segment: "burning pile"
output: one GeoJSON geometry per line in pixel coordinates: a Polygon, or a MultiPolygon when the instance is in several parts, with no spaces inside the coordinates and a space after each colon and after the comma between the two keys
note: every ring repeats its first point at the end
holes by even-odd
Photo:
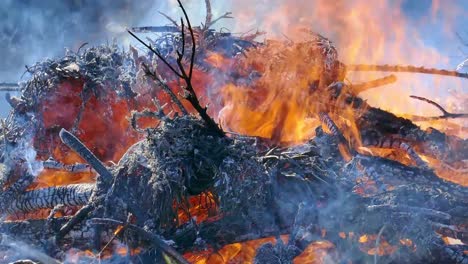
{"type": "MultiPolygon", "coordinates": [[[[185,20],[171,26],[135,28],[129,33],[150,49],[149,54],[140,54],[132,47],[127,53],[116,46],[84,47],[60,59],[45,61],[27,69],[33,77],[22,87],[22,98],[7,98],[14,109],[1,127],[0,205],[5,216],[0,225],[2,236],[0,253],[6,262],[26,258],[45,263],[102,261],[106,262],[167,263],[307,263],[349,261],[354,263],[397,262],[467,263],[466,180],[467,140],[432,129],[423,130],[408,120],[370,106],[357,95],[363,90],[395,81],[394,75],[362,84],[344,83],[347,72],[374,70],[418,72],[467,77],[461,73],[408,66],[346,65],[339,61],[336,49],[328,39],[311,31],[304,42],[254,41],[260,33],[239,37],[209,29],[214,24],[208,0],[207,15],[204,27],[192,27],[184,10],[185,20]],[[150,44],[145,43],[133,32],[158,31],[163,34],[150,44]]],[[[443,117],[466,117],[443,110],[443,117]]]]}

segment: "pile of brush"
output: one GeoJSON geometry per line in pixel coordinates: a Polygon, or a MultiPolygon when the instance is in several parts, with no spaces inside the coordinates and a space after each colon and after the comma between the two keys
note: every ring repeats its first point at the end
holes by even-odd
{"type": "MultiPolygon", "coordinates": [[[[250,259],[236,259],[243,262],[266,263],[287,263],[310,260],[318,248],[316,241],[328,241],[326,258],[334,262],[349,261],[356,263],[468,263],[466,166],[463,162],[468,159],[467,140],[432,129],[422,130],[411,121],[370,106],[357,95],[365,89],[395,81],[394,76],[364,84],[350,85],[343,82],[347,71],[373,69],[430,73],[467,77],[460,73],[407,66],[383,66],[345,65],[338,61],[336,50],[328,40],[316,34],[306,43],[260,43],[253,40],[259,33],[241,38],[209,29],[217,20],[213,20],[207,0],[207,20],[202,27],[192,27],[183,6],[184,19],[164,27],[133,28],[134,32],[165,31],[149,45],[130,32],[150,50],[141,56],[134,48],[124,51],[115,46],[84,47],[61,58],[42,62],[28,68],[32,78],[21,86],[22,97],[7,97],[13,109],[0,128],[0,209],[3,217],[0,223],[0,255],[4,261],[20,263],[20,259],[31,259],[31,263],[89,262],[98,260],[111,263],[182,263],[195,262],[203,254],[221,254],[225,246],[266,238],[271,240],[257,244],[250,259]],[[219,111],[216,101],[210,110],[203,106],[210,97],[202,102],[199,95],[203,88],[230,85],[255,88],[265,77],[268,66],[280,64],[283,52],[305,52],[313,75],[306,96],[326,98],[326,106],[311,106],[311,112],[321,123],[314,131],[314,137],[297,143],[283,141],[286,129],[267,137],[228,132],[211,113],[219,111]],[[277,57],[265,58],[266,64],[255,69],[243,68],[253,62],[242,61],[251,54],[268,54],[270,46],[281,47],[277,57]],[[351,121],[361,138],[353,138],[333,117],[339,116],[337,108],[355,112],[351,121]],[[237,70],[227,72],[212,59],[217,56],[237,70]],[[392,155],[382,154],[377,149],[388,149],[392,155]],[[455,182],[444,180],[447,174],[452,175],[455,182]]],[[[440,108],[443,113],[439,118],[465,117],[466,114],[449,113],[430,100],[417,97],[440,108]]],[[[280,114],[274,127],[286,123],[288,118],[280,114]]]]}

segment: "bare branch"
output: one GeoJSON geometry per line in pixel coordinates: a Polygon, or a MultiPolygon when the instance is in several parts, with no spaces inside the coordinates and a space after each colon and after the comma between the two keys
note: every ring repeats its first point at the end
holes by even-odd
{"type": "Polygon", "coordinates": [[[162,80],[157,76],[155,72],[151,72],[148,68],[147,65],[143,64],[144,70],[145,70],[145,74],[150,77],[159,84],[160,87],[170,96],[172,101],[175,103],[182,113],[182,114],[186,115],[189,113],[186,109],[169,86],[168,87],[167,83],[162,80]]]}
{"type": "Polygon", "coordinates": [[[166,32],[175,33],[180,31],[179,27],[171,26],[145,26],[141,27],[132,27],[129,29],[133,32],[140,33],[153,33],[151,32],[160,33],[164,33],[166,32]]]}
{"type": "Polygon", "coordinates": [[[205,25],[206,30],[207,29],[214,25],[216,23],[220,20],[223,19],[225,19],[234,18],[230,15],[232,15],[232,12],[226,12],[226,13],[212,21],[210,24],[205,25]]]}
{"type": "Polygon", "coordinates": [[[458,39],[459,39],[462,44],[463,45],[468,47],[468,42],[466,42],[466,40],[457,32],[455,32],[456,35],[458,39]]]}
{"type": "Polygon", "coordinates": [[[414,99],[423,101],[432,105],[433,105],[439,109],[443,114],[439,116],[429,117],[428,117],[413,115],[409,117],[414,121],[428,121],[441,119],[458,118],[468,118],[468,113],[451,113],[447,111],[441,106],[435,102],[426,98],[412,95],[410,97],[414,99]]]}
{"type": "Polygon", "coordinates": [[[210,0],[205,0],[206,10],[206,12],[205,27],[203,28],[208,29],[212,22],[212,11],[211,4],[210,0]]]}
{"type": "Polygon", "coordinates": [[[129,30],[127,32],[133,37],[137,40],[143,45],[151,51],[167,66],[168,66],[171,71],[179,77],[182,78],[182,76],[161,54],[159,51],[152,48],[151,45],[146,44],[146,43],[129,30]]]}
{"type": "Polygon", "coordinates": [[[0,82],[0,92],[5,92],[16,91],[20,91],[20,86],[18,84],[14,83],[6,83],[2,82],[1,84],[0,82]]]}
{"type": "Polygon", "coordinates": [[[175,27],[179,27],[179,26],[175,20],[169,16],[162,12],[158,11],[159,15],[160,14],[170,21],[175,27]]]}
{"type": "Polygon", "coordinates": [[[62,226],[56,236],[56,240],[59,240],[69,233],[75,226],[81,222],[86,219],[91,212],[95,209],[95,207],[94,203],[89,203],[83,207],[79,210],[76,213],[69,221],[62,226]]]}
{"type": "MultiPolygon", "coordinates": [[[[190,34],[192,42],[192,52],[190,62],[189,74],[188,76],[189,80],[191,80],[193,71],[194,62],[195,58],[196,46],[195,38],[192,26],[191,25],[189,18],[185,9],[180,1],[181,0],[177,0],[187,22],[187,24],[190,34]]],[[[181,70],[184,71],[183,67],[181,67],[181,70]]],[[[184,30],[183,32],[182,30],[182,34],[185,34],[184,30]]],[[[184,55],[183,53],[182,56],[184,55]]]]}
{"type": "Polygon", "coordinates": [[[38,209],[49,208],[53,208],[57,205],[62,204],[66,206],[79,206],[84,205],[88,202],[95,187],[95,184],[70,184],[72,185],[43,188],[29,191],[19,194],[6,210],[7,213],[30,212],[38,209]]]}

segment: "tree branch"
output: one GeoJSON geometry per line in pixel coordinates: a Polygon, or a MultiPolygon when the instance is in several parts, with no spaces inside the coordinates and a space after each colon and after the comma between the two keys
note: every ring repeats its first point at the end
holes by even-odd
{"type": "Polygon", "coordinates": [[[397,80],[396,76],[392,74],[393,75],[386,76],[382,78],[377,79],[362,83],[358,84],[352,84],[351,87],[352,91],[356,94],[359,94],[367,90],[381,86],[383,86],[389,84],[395,83],[397,80]]]}
{"type": "Polygon", "coordinates": [[[183,46],[181,52],[177,51],[177,61],[179,72],[173,67],[169,63],[161,54],[158,50],[154,49],[149,45],[139,38],[129,30],[129,34],[131,35],[146,47],[152,51],[160,60],[170,68],[170,70],[180,78],[183,79],[186,84],[187,85],[183,88],[189,93],[185,98],[189,101],[205,122],[209,129],[216,133],[219,136],[225,136],[224,132],[212,118],[207,114],[206,107],[202,107],[199,101],[191,81],[192,80],[194,63],[195,62],[196,46],[196,42],[194,33],[189,18],[185,9],[180,1],[180,0],[177,1],[184,15],[191,38],[192,43],[190,63],[189,68],[189,72],[187,73],[182,61],[185,54],[185,26],[183,23],[183,19],[181,19],[182,23],[182,28],[181,30],[183,46]]]}
{"type": "Polygon", "coordinates": [[[430,74],[446,76],[450,76],[462,78],[468,78],[468,73],[462,73],[455,71],[451,71],[440,69],[427,68],[421,67],[401,65],[374,65],[358,64],[353,65],[346,65],[346,71],[370,71],[393,72],[404,72],[417,73],[430,74]]]}
{"type": "Polygon", "coordinates": [[[417,100],[423,101],[432,105],[433,105],[439,109],[443,114],[439,116],[429,117],[428,117],[413,115],[409,117],[414,121],[429,121],[441,119],[458,118],[468,118],[468,113],[451,113],[447,111],[441,106],[435,102],[426,98],[412,95],[410,97],[417,100]]]}

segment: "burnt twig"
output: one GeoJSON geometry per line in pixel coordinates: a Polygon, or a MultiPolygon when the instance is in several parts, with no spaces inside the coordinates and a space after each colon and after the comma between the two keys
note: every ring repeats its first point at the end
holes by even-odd
{"type": "Polygon", "coordinates": [[[112,175],[109,171],[104,165],[85,145],[77,138],[72,134],[66,130],[62,128],[59,135],[63,143],[69,147],[82,157],[100,176],[103,182],[109,183],[112,179],[112,175]]]}
{"type": "Polygon", "coordinates": [[[127,32],[138,41],[156,55],[174,74],[180,78],[182,78],[182,75],[171,65],[157,49],[155,49],[150,45],[149,45],[142,40],[133,33],[132,31],[128,30],[127,32]]]}
{"type": "Polygon", "coordinates": [[[56,235],[56,240],[59,240],[69,233],[74,227],[85,219],[95,208],[95,207],[94,203],[88,203],[87,205],[83,207],[79,210],[76,213],[68,222],[61,227],[59,231],[56,235]]]}

